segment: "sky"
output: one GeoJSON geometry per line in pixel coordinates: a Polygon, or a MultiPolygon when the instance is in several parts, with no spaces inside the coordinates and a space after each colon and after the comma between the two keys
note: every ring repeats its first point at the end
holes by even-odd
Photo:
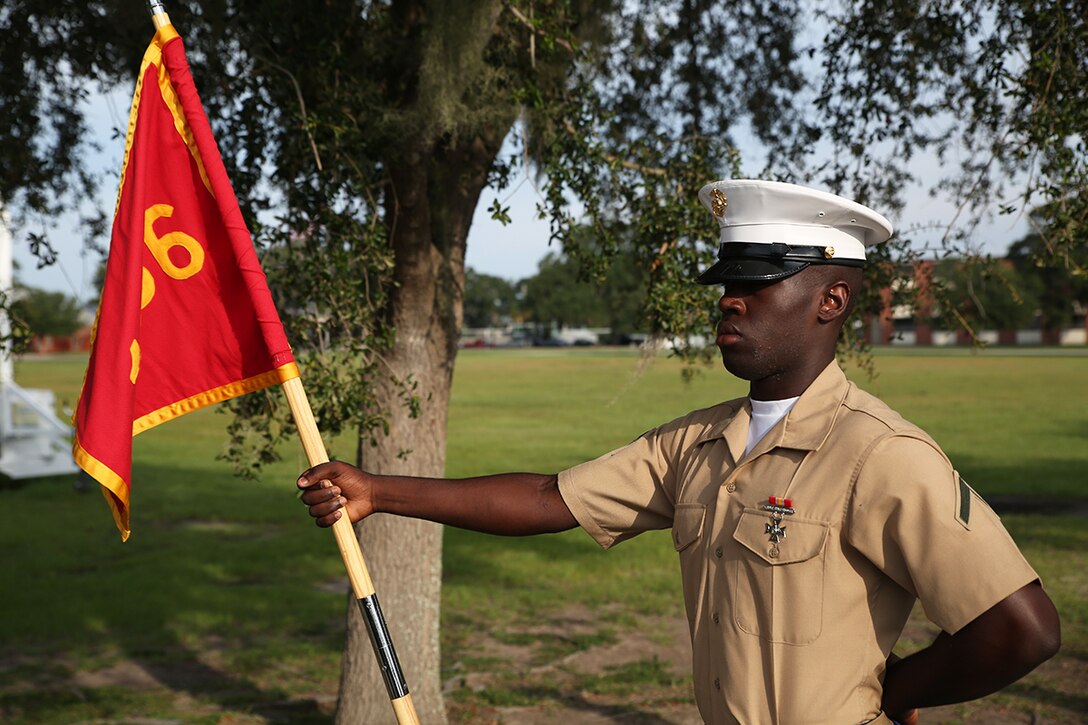
{"type": "MultiPolygon", "coordinates": [[[[532,181],[523,174],[501,193],[489,188],[482,192],[469,234],[465,264],[478,272],[515,280],[535,275],[539,261],[547,252],[559,250],[549,244],[550,229],[547,221],[537,219],[536,206],[540,196],[532,181]],[[511,210],[512,223],[505,226],[491,219],[487,209],[496,198],[511,210]]],[[[82,301],[91,301],[95,294],[93,277],[99,262],[98,255],[83,252],[83,239],[75,221],[75,214],[61,219],[50,237],[58,253],[58,264],[39,270],[23,235],[16,231],[13,241],[17,280],[27,286],[62,292],[82,301]]],[[[131,89],[118,89],[109,94],[96,94],[89,99],[87,109],[89,123],[103,148],[89,157],[88,162],[92,167],[103,171],[105,180],[95,199],[86,201],[110,212],[114,206],[124,144],[123,137],[111,139],[112,128],[126,128],[131,89]]],[[[906,192],[906,204],[902,214],[890,219],[897,228],[945,222],[954,217],[955,209],[945,201],[931,198],[921,182],[906,192]]],[[[1000,256],[1009,245],[1027,234],[1027,220],[1015,216],[999,218],[978,228],[976,236],[979,251],[1000,256]]],[[[940,171],[935,160],[920,157],[914,171],[924,181],[937,179],[940,171]]],[[[716,237],[717,227],[708,213],[707,235],[716,237]]],[[[939,238],[939,232],[932,232],[932,238],[939,238]]]]}

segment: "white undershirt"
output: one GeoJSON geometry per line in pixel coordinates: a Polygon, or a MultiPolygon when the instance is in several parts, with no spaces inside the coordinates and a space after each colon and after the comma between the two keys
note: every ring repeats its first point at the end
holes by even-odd
{"type": "Polygon", "coordinates": [[[800,396],[781,400],[765,401],[751,399],[752,412],[747,443],[744,454],[746,457],[771,428],[777,423],[789,412],[800,396]]]}

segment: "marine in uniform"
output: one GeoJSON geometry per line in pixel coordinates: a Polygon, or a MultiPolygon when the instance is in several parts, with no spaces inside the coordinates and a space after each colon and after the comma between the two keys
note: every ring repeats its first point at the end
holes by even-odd
{"type": "Polygon", "coordinates": [[[346,511],[353,521],[377,511],[413,516],[491,533],[520,535],[563,530],[579,524],[605,549],[649,529],[671,529],[680,564],[691,637],[696,701],[704,721],[715,724],[864,723],[914,722],[917,707],[976,698],[1014,681],[1056,652],[1060,640],[1057,616],[1036,575],[994,514],[926,433],[847,380],[835,361],[835,341],[862,280],[866,247],[888,240],[893,228],[881,215],[848,199],[792,184],[731,179],[704,186],[698,197],[720,225],[719,259],[696,281],[723,286],[716,340],[726,369],[751,383],[749,396],[690,413],[646,433],[627,446],[553,476],[519,473],[459,480],[374,476],[337,461],[313,468],[299,479],[304,501],[320,526],[329,526],[346,511]],[[931,646],[900,661],[890,654],[917,599],[942,633],[931,646]]]}

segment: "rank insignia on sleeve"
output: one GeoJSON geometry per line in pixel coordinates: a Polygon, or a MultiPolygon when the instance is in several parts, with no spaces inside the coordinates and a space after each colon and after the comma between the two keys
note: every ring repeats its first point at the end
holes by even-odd
{"type": "Polygon", "coordinates": [[[958,502],[956,518],[965,528],[969,529],[973,491],[960,475],[957,473],[958,490],[957,494],[958,502]]]}
{"type": "Polygon", "coordinates": [[[786,527],[782,525],[783,517],[787,515],[792,515],[796,512],[792,506],[792,499],[770,496],[767,503],[760,505],[761,509],[770,513],[771,521],[765,525],[765,533],[769,534],[769,540],[776,543],[785,538],[786,532],[786,527]]]}

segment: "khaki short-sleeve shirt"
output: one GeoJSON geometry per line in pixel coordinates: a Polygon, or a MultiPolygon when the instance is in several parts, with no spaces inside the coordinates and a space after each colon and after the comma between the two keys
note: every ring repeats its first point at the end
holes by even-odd
{"type": "Polygon", "coordinates": [[[647,530],[669,528],[680,560],[686,609],[692,638],[695,696],[703,719],[711,724],[889,723],[879,709],[885,663],[917,597],[930,620],[952,634],[1010,594],[1038,578],[990,508],[962,480],[938,446],[925,433],[849,381],[833,362],[798,400],[791,411],[743,458],[751,411],[746,398],[694,412],[650,431],[625,447],[559,474],[560,493],[581,525],[605,548],[647,530]],[[763,507],[771,497],[790,499],[793,514],[780,513],[778,524],[763,507]]]}

